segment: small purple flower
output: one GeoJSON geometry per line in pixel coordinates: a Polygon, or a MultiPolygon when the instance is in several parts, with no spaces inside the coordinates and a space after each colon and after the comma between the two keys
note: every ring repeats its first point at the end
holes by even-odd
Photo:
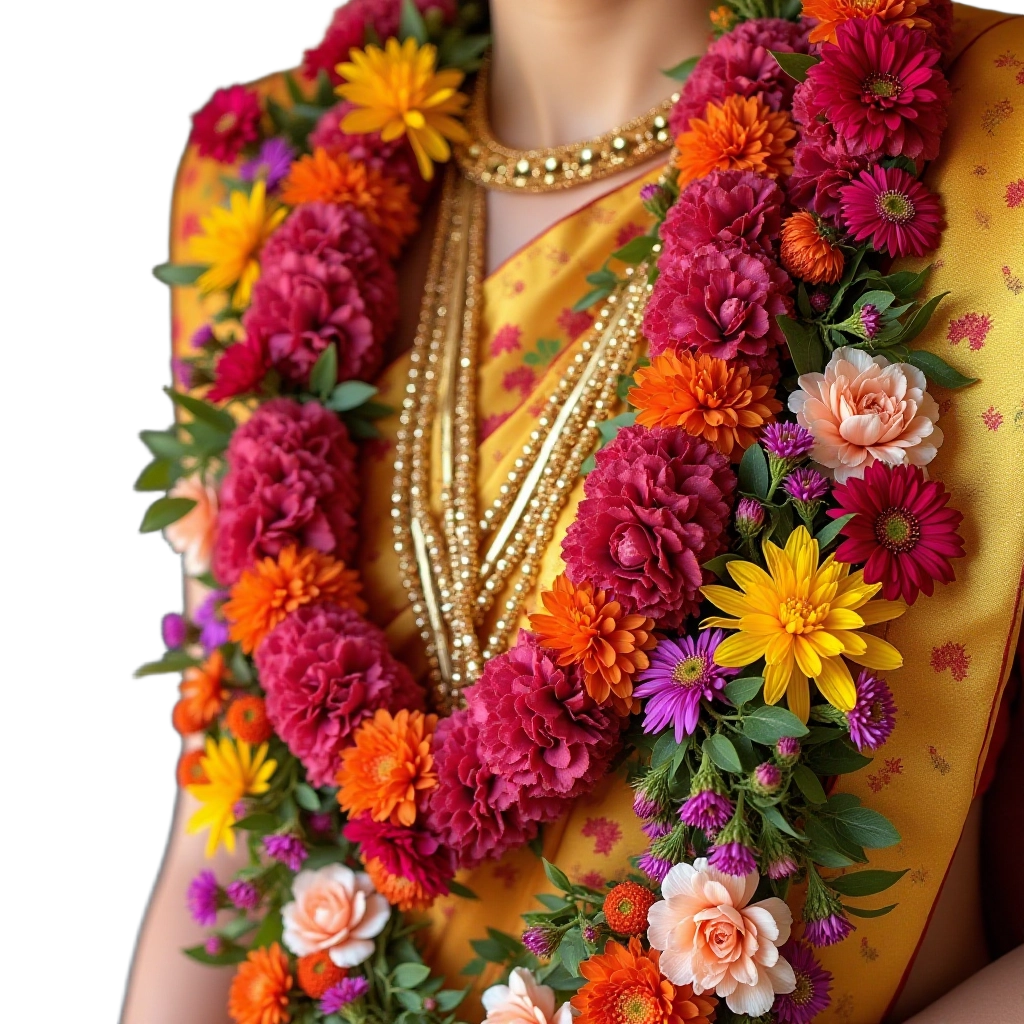
{"type": "Polygon", "coordinates": [[[342,1008],[363,997],[369,990],[369,982],[364,976],[351,976],[345,978],[325,992],[320,1002],[320,1009],[323,1014],[327,1015],[339,1012],[342,1008]]]}
{"type": "Polygon", "coordinates": [[[283,864],[293,871],[299,871],[308,856],[308,852],[305,846],[299,838],[291,834],[275,834],[264,837],[264,847],[269,856],[283,864]]]}
{"type": "Polygon", "coordinates": [[[655,183],[647,183],[640,188],[640,198],[642,202],[648,202],[661,194],[661,187],[655,183]]]}
{"type": "Polygon", "coordinates": [[[189,912],[196,923],[203,927],[213,926],[216,922],[218,906],[219,890],[215,874],[210,870],[206,869],[198,873],[188,886],[186,897],[189,912]]]}
{"type": "Polygon", "coordinates": [[[218,615],[220,603],[228,597],[228,592],[218,590],[210,593],[195,612],[192,619],[201,629],[200,641],[208,654],[229,641],[229,626],[218,615]]]}
{"type": "Polygon", "coordinates": [[[200,350],[206,347],[215,337],[211,324],[204,324],[193,333],[190,342],[192,348],[196,350],[200,350]]]}
{"type": "Polygon", "coordinates": [[[780,955],[790,963],[796,978],[796,985],[792,992],[777,995],[772,1009],[775,1020],[780,1024],[808,1024],[820,1013],[827,1009],[831,1002],[829,994],[833,975],[821,967],[806,944],[791,940],[779,948],[780,955]]]}
{"type": "Polygon", "coordinates": [[[754,534],[759,531],[764,524],[765,518],[764,508],[757,500],[749,498],[741,498],[737,506],[735,517],[738,530],[742,533],[747,532],[754,534]]]}
{"type": "Polygon", "coordinates": [[[184,644],[187,634],[187,624],[184,616],[178,613],[166,613],[161,620],[161,633],[164,644],[168,649],[179,648],[184,644]]]}
{"type": "Polygon", "coordinates": [[[823,291],[814,291],[809,295],[809,300],[812,310],[816,313],[823,313],[830,306],[832,299],[828,293],[823,291]]]}
{"type": "Polygon", "coordinates": [[[582,930],[583,937],[585,941],[591,944],[595,944],[599,936],[599,929],[593,923],[587,923],[582,930]]]}
{"type": "Polygon", "coordinates": [[[550,957],[560,943],[563,933],[560,929],[547,925],[537,925],[527,928],[522,934],[522,943],[530,952],[539,957],[545,958],[550,957]]]}
{"type": "Polygon", "coordinates": [[[775,750],[776,756],[782,761],[788,763],[795,762],[799,757],[802,749],[799,740],[794,737],[790,737],[786,736],[779,739],[776,745],[775,750]]]}
{"type": "Polygon", "coordinates": [[[295,154],[291,146],[281,138],[275,136],[264,142],[256,156],[252,159],[242,164],[239,171],[240,178],[244,181],[253,182],[261,178],[265,180],[267,190],[272,192],[288,174],[295,154]]]}
{"type": "Polygon", "coordinates": [[[206,953],[212,956],[217,956],[222,952],[224,947],[222,939],[218,936],[212,935],[206,939],[204,946],[206,953]]]}
{"type": "Polygon", "coordinates": [[[729,679],[737,674],[738,669],[720,667],[714,663],[714,652],[726,634],[721,630],[705,630],[695,640],[688,636],[675,640],[666,638],[659,642],[650,659],[650,666],[639,675],[640,685],[634,689],[634,696],[646,698],[643,728],[646,733],[656,733],[672,725],[677,743],[696,730],[701,698],[711,700],[720,694],[729,679]]]}
{"type": "Polygon", "coordinates": [[[875,305],[867,302],[859,311],[860,324],[867,339],[871,340],[877,335],[881,327],[882,315],[875,305]]]}
{"type": "Polygon", "coordinates": [[[739,877],[743,877],[755,871],[757,867],[756,859],[752,851],[743,843],[734,841],[712,846],[709,858],[710,865],[726,874],[739,877]]]}
{"type": "Polygon", "coordinates": [[[254,910],[259,906],[260,900],[259,889],[249,881],[237,880],[227,884],[226,893],[228,898],[236,908],[246,910],[254,910]]]}
{"type": "Polygon", "coordinates": [[[763,792],[769,794],[775,792],[782,783],[782,774],[777,766],[769,762],[764,762],[756,767],[753,774],[756,787],[763,792]]]}
{"type": "Polygon", "coordinates": [[[659,819],[654,819],[643,822],[641,829],[648,838],[653,841],[669,834],[672,830],[672,826],[659,819]]]}
{"type": "Polygon", "coordinates": [[[655,856],[648,850],[638,859],[638,866],[647,876],[657,883],[661,884],[673,866],[671,862],[665,859],[655,856]]]}
{"type": "Polygon", "coordinates": [[[884,679],[878,677],[865,668],[860,672],[856,682],[857,699],[854,708],[846,714],[851,739],[860,751],[875,750],[884,745],[894,729],[897,708],[890,690],[884,679]]]}
{"type": "Polygon", "coordinates": [[[680,811],[680,818],[683,823],[700,828],[709,834],[717,833],[730,819],[734,812],[734,807],[728,798],[712,790],[704,790],[693,795],[684,803],[680,811]]]}
{"type": "Polygon", "coordinates": [[[190,362],[182,358],[174,357],[172,360],[172,375],[175,382],[183,389],[188,390],[192,388],[193,384],[193,368],[190,362]]]}
{"type": "Polygon", "coordinates": [[[800,467],[789,474],[783,484],[783,489],[796,501],[806,503],[820,501],[828,494],[828,483],[824,476],[812,468],[806,467],[800,467]]]}
{"type": "Polygon", "coordinates": [[[810,431],[796,423],[774,422],[766,426],[762,431],[761,443],[770,456],[783,461],[797,460],[809,454],[814,445],[814,438],[810,431]]]}
{"type": "Polygon", "coordinates": [[[310,830],[318,835],[325,835],[330,833],[332,828],[333,820],[330,813],[314,813],[310,815],[308,822],[310,830]]]}
{"type": "Polygon", "coordinates": [[[633,804],[633,809],[636,816],[642,819],[648,819],[653,818],[661,814],[663,809],[659,803],[640,790],[635,793],[633,804]]]}
{"type": "Polygon", "coordinates": [[[831,913],[824,917],[806,923],[804,937],[813,945],[819,947],[827,947],[841,942],[854,930],[852,925],[843,915],[836,913],[831,913]]]}
{"type": "Polygon", "coordinates": [[[768,864],[767,871],[769,878],[776,881],[796,874],[798,866],[795,860],[790,855],[782,855],[777,859],[768,864]]]}

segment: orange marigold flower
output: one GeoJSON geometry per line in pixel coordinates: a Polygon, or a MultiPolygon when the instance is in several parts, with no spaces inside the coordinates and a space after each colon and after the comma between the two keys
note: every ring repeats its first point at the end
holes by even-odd
{"type": "Polygon", "coordinates": [[[736,16],[732,9],[723,4],[713,9],[709,13],[709,20],[718,33],[723,33],[732,29],[736,22],[736,16]]]}
{"type": "Polygon", "coordinates": [[[826,283],[832,284],[839,281],[843,273],[845,258],[842,250],[837,243],[835,232],[816,216],[807,211],[800,211],[787,218],[782,227],[780,257],[785,268],[793,275],[811,284],[826,283]]]}
{"type": "Polygon", "coordinates": [[[774,178],[787,175],[792,172],[792,143],[797,133],[788,112],[774,112],[756,96],[746,98],[733,94],[720,103],[708,102],[704,118],[691,118],[689,130],[680,134],[676,140],[677,149],[676,164],[680,171],[679,186],[707,175],[716,170],[748,170],[774,178]]]}
{"type": "Polygon", "coordinates": [[[627,881],[615,885],[605,897],[603,908],[608,925],[612,930],[621,934],[638,936],[646,932],[648,925],[648,911],[658,898],[652,891],[635,882],[627,881]]]}
{"type": "Polygon", "coordinates": [[[221,711],[228,694],[224,684],[227,677],[227,671],[222,654],[217,650],[200,666],[186,669],[179,687],[181,696],[172,711],[172,722],[176,730],[183,735],[199,732],[212,722],[221,711]]]}
{"type": "Polygon", "coordinates": [[[288,993],[293,983],[287,957],[276,942],[269,947],[254,949],[248,953],[246,961],[240,964],[230,987],[228,1006],[229,1015],[238,1024],[283,1024],[291,1019],[288,1010],[288,993]]]}
{"type": "Polygon", "coordinates": [[[619,602],[608,599],[605,591],[595,591],[591,583],[573,584],[563,573],[553,580],[552,590],[542,592],[541,600],[547,613],[535,613],[530,616],[531,628],[537,633],[542,647],[558,652],[557,664],[578,666],[585,689],[598,704],[611,703],[619,715],[625,716],[639,709],[639,701],[633,697],[633,675],[650,664],[646,652],[656,645],[653,620],[637,614],[625,614],[619,602]]]}
{"type": "Polygon", "coordinates": [[[296,205],[309,202],[349,203],[361,211],[380,231],[383,251],[390,259],[398,256],[403,243],[418,229],[417,209],[406,184],[400,183],[378,170],[352,158],[345,152],[330,153],[319,146],[312,154],[304,156],[294,163],[282,187],[282,198],[285,203],[296,205]]]}
{"type": "Polygon", "coordinates": [[[207,784],[209,780],[203,767],[202,762],[205,756],[205,750],[198,749],[185,752],[179,758],[176,769],[176,778],[179,787],[184,788],[190,785],[201,784],[207,784]]]}
{"type": "Polygon", "coordinates": [[[638,410],[637,423],[647,427],[680,427],[693,436],[704,438],[723,454],[738,462],[743,450],[755,443],[757,430],[781,411],[782,405],[774,396],[771,375],[764,375],[752,381],[749,366],[704,354],[666,351],[653,359],[649,366],[638,369],[635,376],[636,386],[630,389],[629,400],[638,410]]]}
{"type": "Polygon", "coordinates": [[[675,985],[662,975],[660,969],[660,953],[656,950],[644,951],[639,940],[633,936],[626,947],[613,940],[608,941],[603,954],[596,954],[580,964],[580,972],[587,980],[570,1002],[577,1011],[576,1024],[668,1024],[707,1024],[714,1019],[714,1010],[718,1001],[711,995],[695,996],[691,985],[675,985]]]}
{"type": "Polygon", "coordinates": [[[239,643],[247,654],[255,651],[269,633],[291,612],[304,605],[319,601],[348,607],[361,614],[366,612],[367,606],[360,596],[362,586],[357,572],[346,568],[344,562],[311,548],[299,549],[293,545],[282,550],[276,558],[266,557],[245,571],[230,591],[230,600],[223,605],[223,612],[230,625],[230,638],[239,643]]]}
{"type": "Polygon", "coordinates": [[[393,716],[386,710],[380,709],[356,730],[353,737],[354,745],[342,751],[342,763],[336,779],[340,787],[337,797],[340,806],[352,816],[368,812],[375,821],[390,820],[393,825],[412,826],[416,821],[418,795],[438,785],[431,745],[438,716],[404,709],[393,716]]]}
{"type": "Polygon", "coordinates": [[[403,912],[425,910],[431,906],[435,898],[434,894],[426,892],[419,881],[390,873],[380,858],[372,858],[364,862],[364,866],[375,887],[389,902],[403,912]]]}
{"type": "Polygon", "coordinates": [[[299,958],[296,967],[296,976],[299,986],[304,993],[314,999],[320,999],[329,988],[343,980],[348,974],[347,968],[339,968],[332,961],[328,950],[323,950],[299,958]]]}
{"type": "Polygon", "coordinates": [[[929,0],[805,0],[803,7],[803,16],[817,19],[819,23],[812,29],[809,38],[811,43],[836,42],[836,31],[839,25],[851,19],[860,18],[878,17],[884,22],[929,30],[933,24],[921,13],[929,14],[928,6],[929,0]]]}
{"type": "Polygon", "coordinates": [[[257,695],[244,695],[237,698],[229,705],[225,720],[225,724],[235,738],[257,746],[269,740],[274,732],[266,714],[265,700],[257,695]]]}

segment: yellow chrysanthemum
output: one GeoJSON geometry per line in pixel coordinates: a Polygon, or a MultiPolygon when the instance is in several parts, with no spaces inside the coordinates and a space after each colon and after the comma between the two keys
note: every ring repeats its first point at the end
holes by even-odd
{"type": "Polygon", "coordinates": [[[238,189],[230,194],[230,207],[217,207],[201,219],[202,233],[191,240],[190,249],[193,259],[210,266],[198,279],[198,285],[203,294],[235,288],[232,298],[233,307],[241,309],[248,305],[253,285],[261,273],[257,256],[265,241],[286,216],[286,207],[274,208],[267,204],[265,182],[260,180],[253,185],[250,195],[238,189]]]}
{"type": "Polygon", "coordinates": [[[831,554],[819,567],[819,545],[802,525],[791,533],[784,550],[766,539],[763,549],[769,573],[749,561],[733,560],[726,567],[740,590],[714,584],[700,588],[706,598],[733,618],[709,617],[701,623],[702,628],[719,627],[738,631],[718,645],[714,661],[724,667],[741,667],[765,657],[764,700],[773,705],[786,693],[789,709],[806,723],[810,709],[808,678],[812,678],[825,698],[839,710],[850,711],[856,703],[856,687],[844,658],[879,672],[900,668],[903,658],[893,645],[861,630],[871,625],[896,618],[907,609],[902,601],[871,600],[882,585],[864,583],[863,570],[850,574],[848,564],[836,562],[831,554]]]}
{"type": "Polygon", "coordinates": [[[394,38],[387,39],[384,50],[372,45],[350,51],[351,61],[337,65],[336,71],[346,81],[335,90],[357,108],[346,115],[341,124],[342,130],[349,133],[379,132],[385,142],[407,135],[417,159],[421,174],[427,181],[433,177],[433,162],[446,162],[451,156],[449,141],[468,142],[468,134],[456,118],[462,113],[469,98],[457,91],[464,78],[462,71],[451,69],[436,72],[436,48],[428,43],[420,47],[411,36],[401,44],[394,38]]]}
{"type": "Polygon", "coordinates": [[[188,791],[204,805],[188,820],[187,831],[192,834],[209,827],[209,835],[206,846],[206,857],[212,857],[221,842],[229,852],[235,849],[234,825],[236,804],[245,797],[265,793],[269,787],[269,780],[277,766],[277,761],[267,758],[268,744],[262,744],[254,752],[248,743],[222,736],[219,742],[207,737],[205,754],[200,763],[209,782],[187,786],[188,791]]]}

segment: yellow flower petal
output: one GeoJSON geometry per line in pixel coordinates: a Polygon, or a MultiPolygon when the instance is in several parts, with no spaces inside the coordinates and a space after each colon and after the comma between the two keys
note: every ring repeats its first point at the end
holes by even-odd
{"type": "Polygon", "coordinates": [[[710,616],[701,621],[700,628],[703,629],[714,627],[729,629],[736,629],[740,628],[740,619],[731,619],[719,616],[710,616]]]}
{"type": "Polygon", "coordinates": [[[856,688],[849,669],[841,657],[822,660],[822,669],[814,678],[819,689],[828,702],[841,711],[851,711],[856,703],[856,688]]]}
{"type": "Polygon", "coordinates": [[[810,697],[808,679],[799,672],[793,672],[786,693],[788,707],[791,712],[804,723],[808,722],[810,710],[810,697]]]}
{"type": "Polygon", "coordinates": [[[832,608],[821,624],[825,630],[855,630],[861,628],[866,624],[860,613],[847,608],[832,608]]]}
{"type": "Polygon", "coordinates": [[[822,668],[822,661],[818,654],[805,636],[795,636],[793,644],[794,654],[797,666],[806,676],[816,677],[822,668]]]}
{"type": "Polygon", "coordinates": [[[786,691],[792,677],[794,665],[792,656],[775,665],[766,665],[764,676],[765,682],[763,694],[765,702],[770,705],[776,705],[786,691]]]}
{"type": "Polygon", "coordinates": [[[730,615],[743,616],[751,612],[749,602],[743,593],[734,589],[718,585],[708,585],[700,588],[702,594],[713,604],[730,615]]]}
{"type": "Polygon", "coordinates": [[[716,664],[723,667],[742,667],[749,664],[763,656],[767,641],[766,637],[759,635],[749,635],[739,632],[725,639],[716,649],[714,659],[716,664]]]}
{"type": "Polygon", "coordinates": [[[847,652],[849,659],[862,666],[880,671],[890,671],[901,667],[903,663],[902,655],[894,646],[883,640],[870,634],[864,633],[860,634],[865,644],[865,650],[856,654],[847,652]]]}
{"type": "Polygon", "coordinates": [[[906,612],[908,606],[901,600],[892,601],[884,600],[874,600],[857,610],[866,625],[872,625],[897,618],[906,612]]]}

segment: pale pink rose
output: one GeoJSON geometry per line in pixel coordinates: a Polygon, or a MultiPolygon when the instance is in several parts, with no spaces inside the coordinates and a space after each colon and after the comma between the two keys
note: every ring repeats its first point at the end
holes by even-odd
{"type": "Polygon", "coordinates": [[[852,477],[862,477],[866,468],[877,461],[893,465],[907,464],[923,466],[931,462],[944,438],[936,423],[939,416],[938,404],[927,392],[925,374],[909,363],[890,363],[883,355],[871,356],[863,350],[843,347],[835,350],[824,372],[804,374],[798,378],[799,388],[789,396],[789,408],[816,439],[811,458],[817,463],[834,471],[835,479],[841,483],[852,477]]]}
{"type": "Polygon", "coordinates": [[[376,892],[368,874],[354,872],[344,865],[331,864],[317,870],[299,871],[292,885],[293,901],[286,904],[281,911],[284,925],[283,942],[295,954],[300,957],[327,949],[333,963],[340,967],[353,967],[363,962],[373,953],[375,946],[373,939],[382,931],[390,916],[391,908],[385,897],[376,892]]]}
{"type": "Polygon", "coordinates": [[[565,1003],[555,1012],[555,993],[551,987],[538,983],[529,969],[516,968],[511,971],[508,985],[496,985],[489,988],[483,993],[482,1000],[486,1013],[483,1024],[570,1024],[573,1018],[569,1004],[565,1003]]]}
{"type": "Polygon", "coordinates": [[[177,481],[168,493],[170,497],[192,499],[197,503],[186,515],[165,528],[164,535],[175,552],[184,556],[184,565],[186,573],[193,576],[202,575],[209,570],[218,517],[218,502],[217,491],[197,476],[191,476],[177,481]]]}
{"type": "Polygon", "coordinates": [[[710,991],[725,999],[731,1011],[756,1017],[769,1011],[777,994],[793,992],[796,982],[794,971],[777,949],[789,939],[793,915],[783,900],[773,897],[748,906],[760,880],[756,870],[744,877],[730,876],[710,866],[706,858],[698,858],[692,865],[681,863],[672,867],[661,886],[664,899],[652,905],[648,915],[648,938],[652,947],[662,951],[659,968],[674,985],[692,984],[695,995],[710,991]]]}

